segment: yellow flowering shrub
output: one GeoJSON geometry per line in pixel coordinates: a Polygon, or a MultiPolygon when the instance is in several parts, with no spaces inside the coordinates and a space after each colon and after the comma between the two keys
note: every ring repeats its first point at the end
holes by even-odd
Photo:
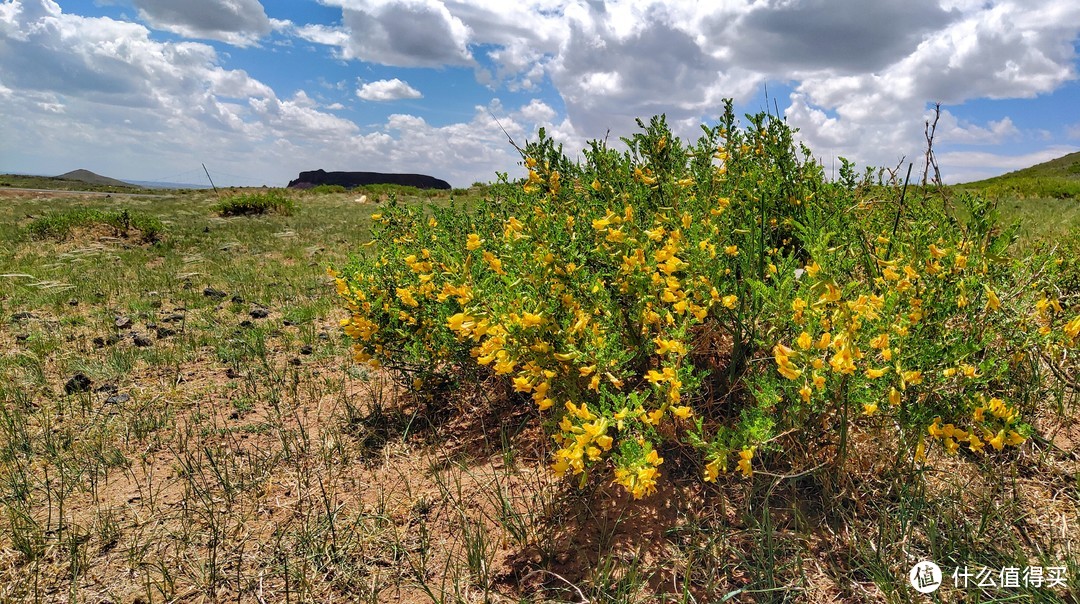
{"type": "MultiPolygon", "coordinates": [[[[341,325],[354,342],[354,360],[388,368],[421,387],[435,373],[460,385],[493,379],[502,381],[515,399],[533,406],[554,439],[553,472],[584,479],[599,468],[636,498],[652,494],[661,478],[665,452],[680,447],[698,451],[702,480],[751,475],[761,459],[784,457],[777,434],[841,434],[849,423],[889,415],[901,426],[897,438],[925,449],[938,443],[948,452],[998,450],[1022,443],[1030,429],[1022,422],[1032,391],[1012,384],[1030,339],[1023,335],[1025,289],[1007,280],[1009,233],[997,230],[986,203],[968,199],[970,220],[945,219],[940,211],[908,209],[892,229],[898,204],[860,204],[868,182],[858,182],[845,162],[841,179],[832,183],[783,121],[759,114],[739,128],[728,103],[724,118],[690,147],[673,137],[663,118],[653,118],[620,152],[594,141],[580,163],[571,161],[544,133],[522,153],[528,177],[516,182],[504,178],[490,199],[473,209],[421,209],[390,202],[374,220],[368,253],[333,274],[350,315],[341,325]]],[[[1076,341],[1075,320],[1060,333],[1076,341]]]]}

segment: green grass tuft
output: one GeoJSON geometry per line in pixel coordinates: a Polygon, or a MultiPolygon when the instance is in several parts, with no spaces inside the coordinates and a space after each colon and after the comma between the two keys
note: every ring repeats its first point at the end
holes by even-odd
{"type": "Polygon", "coordinates": [[[129,237],[132,230],[137,230],[141,239],[147,242],[157,241],[165,229],[163,223],[156,218],[132,212],[126,209],[116,210],[105,210],[81,208],[55,212],[36,219],[25,228],[35,240],[48,238],[62,240],[68,238],[75,228],[86,228],[100,225],[110,227],[115,230],[117,236],[129,237]]]}
{"type": "Polygon", "coordinates": [[[247,193],[227,197],[210,209],[222,216],[255,215],[274,213],[288,216],[293,214],[296,208],[295,202],[282,190],[271,190],[263,192],[247,193]]]}

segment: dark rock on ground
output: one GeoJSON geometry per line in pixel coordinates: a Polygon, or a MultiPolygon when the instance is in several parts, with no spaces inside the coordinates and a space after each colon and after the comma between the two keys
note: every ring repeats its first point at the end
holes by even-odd
{"type": "Polygon", "coordinates": [[[64,387],[65,393],[69,395],[89,391],[92,384],[92,380],[82,372],[78,372],[71,377],[66,383],[64,387]]]}
{"type": "Polygon", "coordinates": [[[158,327],[155,331],[157,339],[160,339],[172,336],[176,334],[175,330],[169,328],[163,327],[158,327]]]}
{"type": "Polygon", "coordinates": [[[445,181],[427,175],[415,174],[392,174],[372,172],[352,172],[338,171],[328,172],[320,170],[301,172],[298,178],[289,183],[287,187],[304,189],[322,185],[337,185],[349,188],[368,185],[389,184],[415,187],[422,189],[439,189],[448,190],[452,187],[445,181]]]}
{"type": "Polygon", "coordinates": [[[102,348],[106,346],[114,345],[119,342],[119,337],[114,334],[110,334],[109,336],[105,337],[100,337],[100,336],[93,338],[92,342],[95,348],[102,348]]]}
{"type": "Polygon", "coordinates": [[[313,353],[313,349],[311,345],[304,345],[299,350],[300,354],[305,355],[309,355],[313,353]]]}
{"type": "Polygon", "coordinates": [[[254,324],[249,320],[244,320],[239,323],[239,327],[245,328],[249,328],[253,326],[254,324]]]}
{"type": "Polygon", "coordinates": [[[249,313],[252,318],[259,319],[267,318],[269,315],[269,310],[262,308],[255,308],[249,313]]]}
{"type": "Polygon", "coordinates": [[[35,319],[37,316],[30,312],[19,312],[11,315],[11,321],[16,322],[28,320],[35,319]]]}
{"type": "Polygon", "coordinates": [[[95,392],[103,393],[114,394],[118,392],[118,387],[114,384],[108,384],[108,383],[100,386],[95,389],[95,392]]]}
{"type": "Polygon", "coordinates": [[[72,298],[68,301],[68,305],[71,306],[78,306],[79,302],[77,299],[72,298]]]}
{"type": "Polygon", "coordinates": [[[16,334],[15,337],[16,342],[24,342],[28,340],[30,335],[26,334],[16,334]]]}
{"type": "Polygon", "coordinates": [[[109,397],[105,400],[105,404],[119,404],[129,402],[131,399],[130,395],[123,393],[121,394],[116,394],[109,397]]]}
{"type": "Polygon", "coordinates": [[[124,316],[116,317],[114,324],[119,329],[129,329],[132,325],[132,320],[128,317],[124,316]]]}
{"type": "Polygon", "coordinates": [[[133,342],[135,346],[140,347],[147,347],[152,346],[152,342],[149,338],[144,335],[140,334],[136,334],[133,338],[133,342]]]}
{"type": "Polygon", "coordinates": [[[203,296],[218,299],[224,299],[227,295],[225,292],[211,287],[206,287],[203,291],[203,296]]]}
{"type": "Polygon", "coordinates": [[[238,295],[234,295],[230,300],[232,302],[236,304],[242,304],[246,301],[245,300],[244,298],[238,295]]]}
{"type": "Polygon", "coordinates": [[[164,323],[170,323],[181,322],[185,320],[185,315],[180,313],[175,313],[165,316],[160,320],[164,323]]]}
{"type": "Polygon", "coordinates": [[[302,363],[301,359],[297,357],[292,357],[294,358],[289,359],[288,363],[293,366],[300,366],[302,363]]]}

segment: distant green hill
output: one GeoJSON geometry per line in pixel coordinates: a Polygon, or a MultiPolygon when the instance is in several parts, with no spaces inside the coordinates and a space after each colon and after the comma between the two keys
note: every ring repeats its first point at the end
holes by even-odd
{"type": "Polygon", "coordinates": [[[992,196],[1004,196],[1018,198],[1035,198],[1080,199],[1080,152],[1074,152],[1052,160],[1019,170],[983,180],[956,185],[960,189],[978,190],[992,196]]]}
{"type": "Polygon", "coordinates": [[[120,187],[135,187],[132,184],[119,180],[99,175],[88,170],[82,169],[78,169],[55,177],[56,179],[77,181],[91,184],[120,187]]]}
{"type": "Polygon", "coordinates": [[[137,193],[146,191],[145,187],[96,174],[87,170],[76,170],[56,177],[12,174],[0,174],[0,187],[74,191],[124,193],[137,193]]]}

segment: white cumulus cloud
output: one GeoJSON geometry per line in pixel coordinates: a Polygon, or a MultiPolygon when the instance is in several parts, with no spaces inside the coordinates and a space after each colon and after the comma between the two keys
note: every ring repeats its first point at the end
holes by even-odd
{"type": "Polygon", "coordinates": [[[365,83],[356,91],[356,95],[363,100],[374,101],[390,101],[404,99],[416,99],[424,97],[421,93],[407,83],[397,78],[382,80],[365,83]]]}

